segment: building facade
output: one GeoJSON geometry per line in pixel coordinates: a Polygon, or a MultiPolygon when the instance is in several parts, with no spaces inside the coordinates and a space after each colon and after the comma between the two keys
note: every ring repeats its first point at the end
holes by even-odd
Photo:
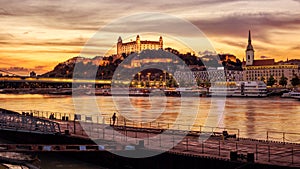
{"type": "Polygon", "coordinates": [[[224,82],[237,81],[242,81],[243,79],[243,71],[233,70],[229,70],[223,68],[225,67],[211,67],[206,70],[198,71],[192,71],[192,74],[187,73],[182,71],[176,71],[174,74],[175,76],[185,80],[187,81],[189,79],[195,79],[197,82],[198,80],[201,82],[216,82],[220,81],[224,82]]]}
{"type": "Polygon", "coordinates": [[[243,71],[234,70],[230,70],[226,69],[224,71],[224,67],[220,67],[218,68],[208,68],[208,70],[204,71],[193,71],[193,74],[195,78],[201,81],[208,81],[212,82],[221,81],[242,81],[243,79],[243,71]]]}
{"type": "Polygon", "coordinates": [[[299,66],[296,64],[282,64],[276,63],[274,59],[255,60],[254,57],[254,49],[252,45],[251,34],[249,30],[248,43],[246,50],[246,60],[243,64],[243,68],[244,80],[247,81],[263,80],[265,83],[272,75],[277,82],[277,85],[282,76],[286,77],[287,79],[287,84],[289,85],[291,84],[291,80],[294,76],[295,75],[299,75],[299,66]]]}
{"type": "Polygon", "coordinates": [[[117,43],[117,55],[121,56],[123,53],[127,55],[131,54],[133,52],[137,52],[137,53],[144,50],[149,49],[154,50],[163,49],[163,40],[162,36],[159,37],[159,41],[155,41],[141,40],[139,35],[138,34],[135,41],[134,41],[123,43],[122,39],[120,36],[117,43]]]}
{"type": "Polygon", "coordinates": [[[252,65],[254,66],[248,66],[244,67],[244,70],[245,74],[244,79],[248,81],[253,80],[262,80],[266,82],[270,77],[271,76],[273,76],[278,83],[281,78],[283,76],[287,78],[287,83],[288,85],[291,84],[290,80],[294,77],[295,73],[297,76],[299,73],[298,69],[298,65],[256,65],[258,66],[252,65]]]}

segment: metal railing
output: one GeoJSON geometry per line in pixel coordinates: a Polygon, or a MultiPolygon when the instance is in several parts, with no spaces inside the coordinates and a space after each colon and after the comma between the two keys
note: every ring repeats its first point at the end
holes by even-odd
{"type": "MultiPolygon", "coordinates": [[[[236,128],[221,127],[217,127],[198,125],[190,125],[178,124],[168,123],[160,121],[144,122],[138,122],[133,120],[129,120],[123,117],[118,117],[115,122],[115,126],[120,126],[138,128],[160,129],[164,130],[168,130],[189,131],[194,134],[205,133],[212,133],[216,135],[221,135],[225,131],[235,136],[238,141],[240,134],[240,130],[236,128]]],[[[84,123],[90,123],[108,125],[112,125],[113,123],[111,117],[96,115],[98,114],[91,115],[83,114],[65,113],[45,111],[31,110],[21,111],[30,114],[37,117],[47,118],[51,119],[49,115],[53,115],[54,119],[58,120],[67,121],[74,121],[84,123]]],[[[74,131],[69,124],[68,129],[74,131]]],[[[61,125],[65,124],[63,123],[61,125]]]]}
{"type": "Polygon", "coordinates": [[[267,141],[274,142],[274,141],[279,142],[281,142],[285,144],[286,143],[300,143],[300,133],[287,132],[271,131],[267,131],[266,135],[267,135],[266,137],[267,141]]]}
{"type": "Polygon", "coordinates": [[[14,114],[0,113],[0,128],[3,129],[21,130],[34,132],[51,133],[55,134],[56,133],[61,133],[59,123],[47,120],[34,117],[32,115],[28,114],[14,114]]]}
{"type": "Polygon", "coordinates": [[[71,134],[82,135],[97,140],[101,140],[114,141],[110,144],[121,143],[124,145],[137,145],[142,140],[146,149],[157,150],[164,150],[179,153],[188,153],[194,155],[206,155],[210,157],[216,157],[228,159],[233,158],[229,155],[234,152],[241,157],[240,160],[249,160],[247,155],[251,153],[255,157],[254,161],[261,163],[269,163],[281,165],[285,165],[300,166],[300,144],[290,144],[288,139],[290,135],[299,135],[296,133],[291,133],[267,131],[267,141],[257,140],[253,140],[241,139],[239,142],[239,130],[237,129],[200,126],[190,126],[178,124],[173,124],[155,121],[146,123],[127,120],[119,117],[116,121],[115,126],[112,126],[112,122],[110,117],[104,117],[93,115],[82,115],[69,113],[59,113],[36,111],[29,111],[26,113],[45,118],[54,114],[54,118],[61,117],[58,119],[62,130],[69,130],[71,134]],[[271,142],[271,139],[274,134],[281,135],[282,142],[271,142]],[[225,138],[223,131],[227,131],[231,134],[237,134],[236,137],[225,138]],[[208,134],[209,135],[208,139],[201,140],[200,134],[208,134]]]}

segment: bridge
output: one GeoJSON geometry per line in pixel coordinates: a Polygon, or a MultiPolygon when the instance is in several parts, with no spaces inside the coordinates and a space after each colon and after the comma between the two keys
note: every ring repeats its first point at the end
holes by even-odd
{"type": "Polygon", "coordinates": [[[1,82],[19,82],[36,83],[70,83],[87,84],[104,84],[109,85],[111,84],[111,80],[87,79],[81,79],[63,78],[55,78],[37,77],[29,77],[11,76],[2,76],[0,79],[1,82]]]}
{"type": "Polygon", "coordinates": [[[0,129],[3,130],[10,130],[26,132],[30,132],[48,134],[54,134],[61,133],[59,123],[36,117],[35,117],[31,114],[23,112],[24,113],[20,114],[2,109],[0,109],[0,129]]]}

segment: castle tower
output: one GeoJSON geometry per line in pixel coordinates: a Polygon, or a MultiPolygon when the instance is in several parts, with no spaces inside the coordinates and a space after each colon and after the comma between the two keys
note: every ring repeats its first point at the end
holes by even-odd
{"type": "Polygon", "coordinates": [[[163,40],[161,35],[159,39],[160,49],[163,49],[163,40]]]}
{"type": "Polygon", "coordinates": [[[136,51],[139,52],[141,51],[141,43],[139,35],[137,35],[136,40],[136,51]]]}
{"type": "Polygon", "coordinates": [[[117,55],[121,56],[122,54],[122,39],[119,35],[117,46],[117,55]]]}
{"type": "Polygon", "coordinates": [[[248,43],[246,51],[246,66],[250,66],[253,65],[254,57],[254,50],[252,45],[251,34],[250,30],[249,29],[248,42],[248,43]]]}

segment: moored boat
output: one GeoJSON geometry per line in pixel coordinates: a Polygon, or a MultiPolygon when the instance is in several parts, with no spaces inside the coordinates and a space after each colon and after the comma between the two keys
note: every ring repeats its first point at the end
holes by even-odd
{"type": "Polygon", "coordinates": [[[285,93],[284,93],[280,96],[283,98],[291,98],[291,92],[287,92],[285,93]]]}
{"type": "Polygon", "coordinates": [[[209,89],[209,96],[215,96],[234,97],[264,97],[268,96],[267,89],[267,87],[265,83],[261,81],[240,81],[236,82],[219,82],[213,83],[211,87],[209,89]]]}
{"type": "Polygon", "coordinates": [[[290,92],[290,96],[293,98],[298,99],[300,99],[300,92],[295,91],[291,91],[293,92],[290,92]]]}

